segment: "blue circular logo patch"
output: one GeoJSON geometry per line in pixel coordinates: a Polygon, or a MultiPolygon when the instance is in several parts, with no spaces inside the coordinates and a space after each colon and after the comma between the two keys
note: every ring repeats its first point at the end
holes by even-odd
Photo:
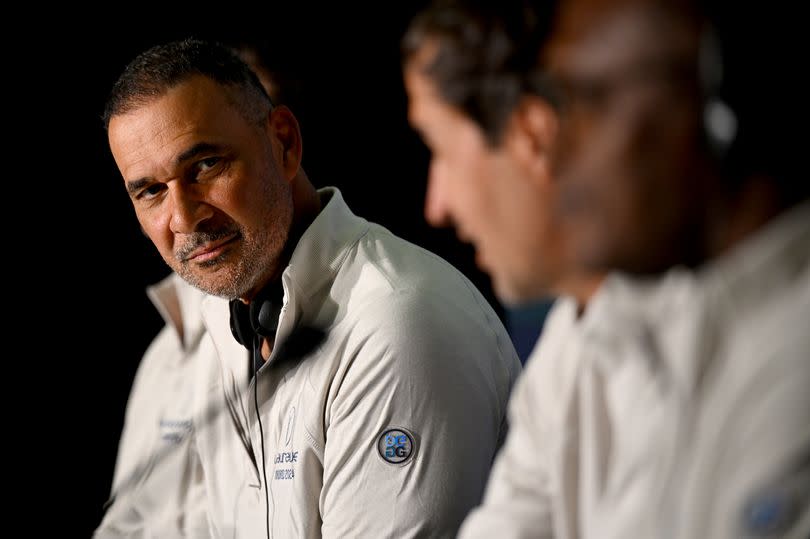
{"type": "Polygon", "coordinates": [[[746,531],[750,534],[758,536],[772,536],[786,532],[799,516],[799,512],[795,503],[787,493],[776,490],[768,492],[762,492],[747,504],[745,508],[744,519],[746,531]]]}
{"type": "Polygon", "coordinates": [[[391,428],[384,431],[380,436],[377,443],[378,452],[385,461],[392,464],[401,464],[411,459],[415,452],[414,438],[412,434],[401,428],[391,428]]]}

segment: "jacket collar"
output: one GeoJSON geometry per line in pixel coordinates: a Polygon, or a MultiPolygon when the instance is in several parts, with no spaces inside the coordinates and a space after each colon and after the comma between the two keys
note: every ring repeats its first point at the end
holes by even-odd
{"type": "MultiPolygon", "coordinates": [[[[366,220],[354,215],[346,204],[339,190],[333,187],[326,187],[318,190],[322,203],[322,209],[301,237],[293,252],[289,263],[282,275],[284,293],[283,304],[273,353],[266,363],[272,363],[276,358],[281,342],[289,336],[295,328],[302,325],[319,326],[322,321],[316,320],[325,289],[333,282],[340,267],[349,253],[349,247],[355,244],[368,230],[370,225],[366,220]]],[[[203,303],[205,321],[221,359],[230,365],[231,369],[241,370],[247,368],[245,348],[233,337],[230,327],[230,312],[227,300],[210,296],[203,303]],[[233,362],[228,358],[235,358],[233,362]]]]}
{"type": "Polygon", "coordinates": [[[353,214],[346,204],[339,189],[332,187],[326,187],[318,190],[322,203],[321,211],[301,237],[282,276],[284,291],[284,310],[286,319],[293,318],[295,322],[313,323],[317,308],[313,301],[319,303],[323,288],[334,281],[335,276],[349,253],[349,247],[355,244],[369,229],[369,222],[353,214]]]}
{"type": "Polygon", "coordinates": [[[184,350],[190,350],[201,337],[205,329],[201,313],[201,305],[207,294],[187,283],[177,273],[172,273],[159,282],[147,287],[146,291],[147,295],[167,325],[173,329],[184,350]]]}

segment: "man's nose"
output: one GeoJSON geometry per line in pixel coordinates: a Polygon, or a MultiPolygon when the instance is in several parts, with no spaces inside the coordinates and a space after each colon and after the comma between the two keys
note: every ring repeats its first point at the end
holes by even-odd
{"type": "Polygon", "coordinates": [[[213,208],[208,204],[197,194],[193,188],[181,185],[177,185],[170,188],[171,214],[170,228],[173,233],[182,233],[187,234],[196,231],[201,223],[210,218],[213,214],[213,208]]]}

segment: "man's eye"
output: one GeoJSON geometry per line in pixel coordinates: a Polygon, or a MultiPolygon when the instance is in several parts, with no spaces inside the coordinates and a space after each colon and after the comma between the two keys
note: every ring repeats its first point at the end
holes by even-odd
{"type": "Polygon", "coordinates": [[[140,192],[137,198],[144,199],[148,199],[152,198],[156,196],[164,189],[164,184],[157,183],[147,187],[140,192]]]}
{"type": "Polygon", "coordinates": [[[198,162],[197,167],[200,172],[205,172],[215,167],[219,163],[220,159],[219,157],[209,157],[198,162]]]}

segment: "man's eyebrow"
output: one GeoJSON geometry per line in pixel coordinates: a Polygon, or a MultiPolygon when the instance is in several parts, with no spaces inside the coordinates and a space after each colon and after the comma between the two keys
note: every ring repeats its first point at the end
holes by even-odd
{"type": "MultiPolygon", "coordinates": [[[[177,167],[201,154],[212,152],[218,152],[222,150],[221,146],[210,143],[202,142],[195,145],[178,155],[174,160],[174,166],[177,167]]],[[[139,179],[127,182],[126,183],[127,192],[132,196],[141,189],[155,180],[151,177],[144,177],[139,179]]]]}
{"type": "Polygon", "coordinates": [[[222,150],[222,146],[205,142],[196,144],[176,157],[174,161],[174,165],[177,166],[181,165],[185,162],[192,159],[200,154],[212,152],[218,152],[222,150]]]}
{"type": "Polygon", "coordinates": [[[144,187],[149,184],[153,181],[151,177],[144,177],[137,180],[130,181],[126,182],[126,189],[129,195],[133,196],[144,187]]]}

